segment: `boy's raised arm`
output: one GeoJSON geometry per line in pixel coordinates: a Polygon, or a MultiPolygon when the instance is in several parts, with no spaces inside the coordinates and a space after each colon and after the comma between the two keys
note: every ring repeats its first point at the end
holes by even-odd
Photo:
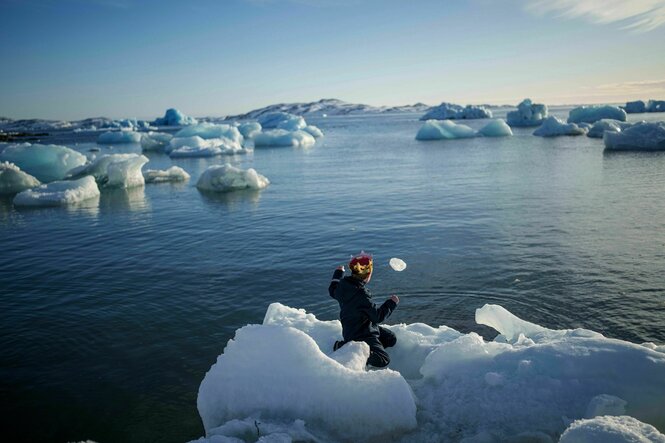
{"type": "Polygon", "coordinates": [[[341,265],[336,268],[333,274],[332,280],[329,286],[329,295],[333,298],[335,298],[334,294],[338,284],[343,275],[345,270],[343,265],[341,265]]]}

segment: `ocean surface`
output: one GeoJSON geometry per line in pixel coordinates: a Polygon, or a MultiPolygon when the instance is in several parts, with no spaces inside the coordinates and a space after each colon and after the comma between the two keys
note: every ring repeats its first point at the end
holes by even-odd
{"type": "MultiPolygon", "coordinates": [[[[634,343],[665,343],[665,153],[604,153],[602,140],[580,137],[541,138],[530,135],[535,128],[515,128],[513,137],[420,142],[413,139],[421,125],[416,114],[309,118],[326,133],[311,149],[261,148],[246,156],[172,160],[164,154],[146,153],[150,160],[143,170],[182,166],[193,178],[185,184],[151,184],[139,189],[104,191],[99,199],[70,208],[14,209],[9,198],[0,200],[0,410],[6,441],[183,442],[205,434],[196,407],[198,385],[237,328],[249,323],[261,323],[268,304],[276,301],[311,312],[321,319],[336,319],[337,303],[328,297],[327,288],[333,269],[361,249],[375,254],[375,274],[369,286],[378,302],[394,292],[403,300],[387,323],[421,322],[494,336],[493,330],[475,325],[474,311],[486,303],[500,304],[523,319],[554,329],[585,328],[634,343]],[[265,191],[204,194],[195,189],[196,180],[207,166],[226,162],[254,168],[272,183],[265,191]],[[387,264],[390,257],[400,257],[409,265],[403,273],[393,272],[387,264]]],[[[66,145],[89,155],[98,134],[57,132],[41,141],[66,145]]],[[[101,152],[141,152],[138,145],[101,146],[101,152]]],[[[629,115],[629,120],[665,120],[665,114],[629,115]]],[[[568,108],[555,108],[552,113],[565,119],[568,108]]],[[[486,120],[463,122],[479,130],[486,120]]]]}

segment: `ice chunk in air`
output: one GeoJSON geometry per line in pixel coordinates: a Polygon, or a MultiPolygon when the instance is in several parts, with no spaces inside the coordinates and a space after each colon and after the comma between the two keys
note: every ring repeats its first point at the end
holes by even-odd
{"type": "Polygon", "coordinates": [[[77,180],[65,181],[56,181],[27,190],[23,191],[16,195],[13,201],[14,205],[19,206],[50,206],[69,205],[79,203],[86,200],[98,197],[100,193],[94,178],[90,176],[87,176],[77,180]]]}
{"type": "Polygon", "coordinates": [[[406,263],[402,260],[398,258],[392,258],[389,260],[389,264],[392,269],[399,272],[403,271],[407,267],[406,263]]]}

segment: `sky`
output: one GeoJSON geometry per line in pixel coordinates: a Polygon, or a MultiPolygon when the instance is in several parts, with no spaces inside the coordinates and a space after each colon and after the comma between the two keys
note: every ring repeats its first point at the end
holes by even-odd
{"type": "Polygon", "coordinates": [[[444,101],[462,104],[515,104],[527,97],[545,104],[623,103],[630,100],[665,99],[665,0],[335,0],[42,0],[0,0],[0,61],[0,116],[15,118],[78,119],[97,116],[116,118],[155,118],[172,106],[193,117],[234,115],[276,103],[308,102],[328,98],[373,105],[400,105],[423,102],[434,106],[444,101]]]}

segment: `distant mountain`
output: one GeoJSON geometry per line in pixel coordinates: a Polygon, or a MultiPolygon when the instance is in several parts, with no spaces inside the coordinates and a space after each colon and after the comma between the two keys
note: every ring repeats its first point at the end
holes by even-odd
{"type": "Polygon", "coordinates": [[[254,110],[247,113],[233,116],[228,116],[227,119],[255,119],[267,113],[274,112],[285,112],[301,116],[343,115],[356,114],[395,113],[402,112],[425,112],[430,109],[430,106],[422,103],[417,103],[413,105],[395,106],[394,107],[382,106],[378,107],[364,104],[355,104],[336,99],[322,99],[318,101],[307,103],[297,103],[277,104],[254,110]]]}

